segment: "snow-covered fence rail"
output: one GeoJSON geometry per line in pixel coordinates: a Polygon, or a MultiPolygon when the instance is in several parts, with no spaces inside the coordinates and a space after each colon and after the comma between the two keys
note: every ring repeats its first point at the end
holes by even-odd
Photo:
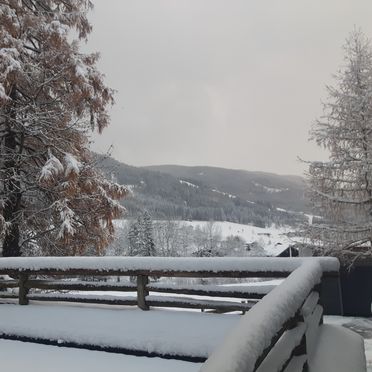
{"type": "MultiPolygon", "coordinates": [[[[313,259],[253,258],[192,258],[114,257],[44,257],[42,258],[1,258],[0,263],[0,274],[7,275],[17,279],[0,281],[0,288],[10,288],[19,287],[18,297],[19,303],[25,305],[30,300],[61,301],[123,305],[138,305],[141,309],[146,310],[153,306],[207,309],[214,309],[221,312],[234,311],[247,311],[260,299],[272,290],[274,286],[251,286],[189,285],[171,285],[160,283],[149,283],[149,277],[181,277],[204,278],[218,277],[225,278],[241,278],[256,277],[283,278],[313,259]],[[73,277],[88,277],[90,276],[124,276],[136,278],[136,283],[126,282],[97,282],[78,280],[72,280],[73,277]],[[135,292],[136,296],[126,296],[86,294],[90,291],[108,292],[135,292]],[[245,299],[244,302],[215,300],[210,297],[223,297],[245,299]],[[164,296],[164,294],[185,295],[189,297],[179,297],[164,296]],[[193,298],[189,295],[206,296],[206,299],[193,298]],[[162,296],[150,295],[150,292],[162,292],[162,296]],[[59,293],[55,291],[67,291],[71,293],[59,293]],[[45,293],[47,289],[55,292],[45,293]],[[29,292],[36,289],[40,292],[29,292]],[[79,291],[74,293],[70,291],[79,291]]],[[[330,277],[338,275],[338,262],[328,258],[317,259],[324,274],[330,277]]],[[[10,293],[3,293],[0,297],[10,297],[10,293]]]]}
{"type": "Polygon", "coordinates": [[[306,371],[308,360],[312,353],[316,344],[318,327],[322,323],[323,309],[319,302],[320,297],[319,292],[324,272],[320,262],[315,259],[304,263],[290,274],[288,278],[260,301],[245,315],[241,319],[235,328],[207,360],[201,369],[202,372],[249,372],[258,371],[262,372],[281,371],[306,371]]]}
{"type": "Polygon", "coordinates": [[[323,316],[322,295],[325,280],[338,278],[339,262],[331,258],[147,258],[93,258],[63,257],[61,258],[0,258],[0,274],[9,276],[14,279],[0,281],[0,288],[19,288],[18,297],[20,304],[28,304],[28,300],[65,301],[127,305],[138,305],[141,309],[146,310],[153,306],[213,309],[221,311],[251,310],[242,317],[237,326],[206,361],[202,368],[202,372],[305,371],[309,356],[313,353],[317,340],[317,332],[323,316]],[[167,283],[149,282],[150,277],[225,278],[246,278],[250,277],[285,278],[280,285],[243,286],[231,285],[172,285],[167,283]],[[136,277],[136,282],[101,282],[84,281],[80,278],[90,276],[119,276],[136,277]],[[79,291],[98,291],[135,292],[136,296],[128,297],[107,295],[83,294],[79,291]],[[210,299],[213,297],[246,298],[246,303],[232,302],[210,299]],[[149,292],[162,292],[166,294],[182,294],[190,297],[151,296],[149,292]],[[45,293],[46,290],[67,291],[67,293],[45,293]],[[209,297],[205,300],[191,297],[193,295],[209,297]],[[44,291],[31,293],[35,289],[44,291]]]}

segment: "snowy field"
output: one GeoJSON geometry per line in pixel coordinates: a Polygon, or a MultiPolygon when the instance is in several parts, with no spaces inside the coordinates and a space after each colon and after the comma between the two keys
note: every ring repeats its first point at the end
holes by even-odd
{"type": "MultiPolygon", "coordinates": [[[[214,224],[216,231],[220,232],[223,239],[225,239],[231,235],[238,236],[247,243],[258,242],[263,246],[268,255],[274,255],[278,254],[294,243],[293,241],[284,234],[293,231],[293,228],[272,226],[267,228],[261,228],[256,226],[240,224],[237,223],[216,221],[214,224]]],[[[185,224],[196,228],[198,225],[201,229],[206,226],[209,222],[203,221],[181,221],[185,224]]]]}
{"type": "MultiPolygon", "coordinates": [[[[222,240],[232,236],[238,236],[246,243],[250,243],[257,242],[264,248],[268,255],[274,256],[280,253],[291,245],[295,244],[294,238],[289,238],[286,234],[294,231],[293,227],[281,227],[273,226],[265,228],[249,225],[235,223],[224,221],[217,221],[212,223],[214,231],[221,235],[222,240]]],[[[182,220],[180,221],[176,221],[183,225],[192,226],[194,229],[198,227],[202,230],[211,222],[205,221],[188,221],[182,220]]],[[[124,227],[129,221],[124,219],[113,221],[117,227],[124,227]]]]}

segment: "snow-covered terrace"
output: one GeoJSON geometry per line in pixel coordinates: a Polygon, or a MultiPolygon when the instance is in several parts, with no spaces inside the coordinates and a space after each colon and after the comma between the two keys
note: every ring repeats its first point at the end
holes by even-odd
{"type": "MultiPolygon", "coordinates": [[[[329,341],[332,334],[341,337],[339,332],[322,326],[323,309],[320,304],[319,285],[326,276],[336,277],[339,267],[338,261],[331,258],[297,258],[293,259],[277,258],[216,258],[212,259],[186,258],[173,259],[155,258],[5,258],[0,261],[0,273],[20,276],[18,280],[3,281],[2,287],[19,287],[19,301],[30,306],[17,306],[12,299],[5,300],[8,304],[0,304],[0,338],[6,339],[5,348],[20,340],[52,345],[74,347],[128,354],[121,359],[131,367],[134,355],[138,361],[151,360],[148,365],[155,371],[201,371],[205,372],[302,371],[305,365],[309,365],[312,372],[327,362],[317,346],[321,344],[320,335],[329,341]],[[207,278],[205,277],[274,277],[287,278],[277,286],[264,285],[252,292],[252,288],[241,286],[226,286],[210,285],[205,288],[185,286],[173,286],[147,282],[150,276],[207,278]],[[137,276],[137,285],[110,284],[96,285],[79,281],[72,284],[80,291],[61,294],[31,293],[32,288],[52,289],[54,280],[56,289],[71,289],[71,275],[92,275],[137,276]],[[173,308],[176,304],[186,307],[189,302],[192,308],[230,310],[226,302],[222,308],[220,299],[215,306],[212,300],[217,295],[236,302],[238,298],[254,302],[249,304],[231,303],[244,306],[240,309],[248,312],[244,315],[231,314],[225,315],[185,311],[154,310],[153,306],[173,308]],[[125,304],[124,300],[117,302],[118,297],[105,294],[106,290],[135,292],[130,304],[136,304],[145,311],[126,306],[105,306],[101,303],[125,304]],[[164,292],[168,300],[155,300],[149,291],[164,292]],[[39,280],[33,276],[40,274],[58,276],[57,282],[54,278],[39,280]],[[178,292],[188,295],[181,299],[167,296],[178,292]],[[193,291],[209,296],[207,300],[201,300],[193,291]],[[107,297],[104,302],[98,302],[100,294],[107,297]],[[90,291],[96,290],[95,294],[87,295],[84,289],[90,291]],[[87,305],[80,302],[97,303],[87,305]],[[165,362],[157,357],[169,359],[165,362]],[[73,305],[65,302],[75,301],[73,305]]],[[[349,360],[359,372],[364,360],[362,344],[358,338],[342,334],[345,341],[340,347],[349,349],[349,360]],[[351,338],[354,345],[351,353],[351,338]]],[[[141,361],[137,367],[130,368],[134,372],[141,371],[141,361]]],[[[335,371],[327,367],[323,372],[335,371]]]]}

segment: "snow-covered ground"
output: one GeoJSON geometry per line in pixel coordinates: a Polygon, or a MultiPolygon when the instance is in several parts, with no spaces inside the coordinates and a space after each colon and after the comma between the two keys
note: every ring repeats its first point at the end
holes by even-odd
{"type": "Polygon", "coordinates": [[[227,333],[238,321],[240,315],[228,315],[224,316],[208,313],[180,311],[166,311],[155,309],[145,312],[138,309],[119,306],[94,306],[51,304],[42,303],[25,306],[10,304],[0,304],[0,334],[4,334],[34,338],[53,340],[62,346],[65,342],[142,351],[159,355],[179,355],[193,357],[207,358],[227,333]]]}
{"type": "Polygon", "coordinates": [[[347,317],[337,316],[324,316],[324,322],[328,324],[332,324],[341,325],[354,331],[359,334],[364,338],[365,352],[366,356],[367,368],[368,372],[372,372],[372,319],[370,318],[347,317]]]}
{"type": "MultiPolygon", "coordinates": [[[[274,226],[263,228],[251,225],[238,224],[238,223],[216,221],[214,222],[215,230],[219,232],[224,239],[231,235],[238,236],[247,243],[258,242],[265,250],[270,255],[275,255],[280,253],[294,243],[286,234],[293,231],[293,228],[287,227],[280,227],[274,226]]],[[[182,223],[190,226],[202,228],[206,226],[209,222],[205,221],[182,221],[182,223]]]]}
{"type": "MultiPolygon", "coordinates": [[[[156,358],[139,357],[102,352],[63,347],[63,343],[68,341],[79,343],[126,347],[150,352],[196,356],[208,356],[241,318],[236,315],[221,315],[181,311],[177,312],[158,310],[147,312],[125,307],[97,306],[88,305],[34,304],[23,306],[2,303],[0,307],[0,329],[2,334],[6,334],[45,338],[57,341],[60,346],[50,346],[16,341],[0,340],[0,369],[9,372],[18,372],[26,369],[30,372],[60,372],[64,371],[77,372],[97,372],[108,368],[113,372],[119,371],[142,372],[148,371],[161,372],[198,372],[202,364],[156,358]]],[[[326,316],[324,323],[342,325],[357,332],[365,338],[365,343],[368,371],[372,371],[372,319],[344,317],[326,316]]]]}
{"type": "Polygon", "coordinates": [[[18,372],[22,371],[33,372],[101,372],[107,370],[111,372],[188,372],[195,372],[199,371],[201,364],[174,360],[169,360],[158,358],[139,357],[110,353],[70,348],[42,345],[17,341],[0,340],[0,363],[1,371],[12,372],[18,372]]]}
{"type": "MultiPolygon", "coordinates": [[[[224,221],[217,221],[213,222],[213,230],[219,233],[223,240],[230,236],[238,236],[246,243],[251,243],[256,242],[265,249],[268,255],[273,256],[279,254],[295,242],[293,238],[289,238],[286,234],[294,231],[293,227],[283,227],[273,226],[265,228],[249,225],[235,223],[224,221]]],[[[203,230],[211,222],[205,221],[189,221],[181,220],[180,223],[187,226],[192,226],[194,229],[198,227],[203,230]]],[[[122,220],[116,220],[114,224],[118,227],[122,227],[129,221],[124,219],[122,220]]]]}

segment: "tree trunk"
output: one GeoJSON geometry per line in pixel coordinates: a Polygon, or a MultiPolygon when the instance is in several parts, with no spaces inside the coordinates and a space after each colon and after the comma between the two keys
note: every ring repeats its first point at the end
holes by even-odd
{"type": "Polygon", "coordinates": [[[16,108],[15,108],[17,96],[15,87],[13,87],[10,95],[11,101],[6,118],[6,124],[7,132],[4,139],[4,148],[5,152],[4,171],[4,189],[6,197],[4,205],[3,216],[6,222],[11,224],[6,231],[3,243],[3,257],[20,256],[20,247],[19,243],[20,239],[19,223],[17,219],[17,212],[19,212],[21,203],[20,180],[20,173],[18,168],[17,155],[17,147],[16,134],[14,130],[14,125],[16,118],[16,108]]]}

